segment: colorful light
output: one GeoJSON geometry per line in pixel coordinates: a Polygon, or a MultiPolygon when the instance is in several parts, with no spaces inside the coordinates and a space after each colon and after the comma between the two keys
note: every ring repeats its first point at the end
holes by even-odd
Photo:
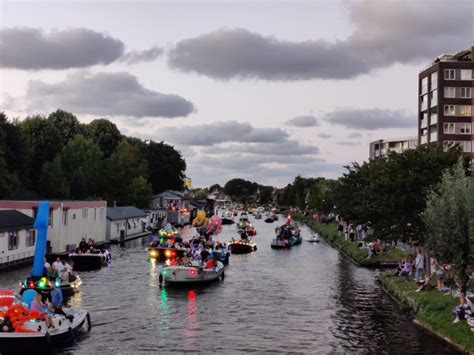
{"type": "Polygon", "coordinates": [[[34,288],[35,286],[33,281],[31,281],[30,280],[29,285],[30,288],[34,288]]]}
{"type": "Polygon", "coordinates": [[[55,284],[56,287],[60,287],[60,282],[58,281],[56,281],[55,284]]]}
{"type": "Polygon", "coordinates": [[[194,291],[192,290],[191,289],[188,293],[188,299],[190,300],[194,300],[196,296],[194,291]]]}
{"type": "Polygon", "coordinates": [[[40,288],[44,288],[46,284],[44,283],[46,282],[40,281],[38,284],[38,285],[40,288]]]}
{"type": "Polygon", "coordinates": [[[150,252],[150,256],[153,257],[157,257],[158,255],[157,251],[155,250],[151,250],[150,252]]]}
{"type": "Polygon", "coordinates": [[[190,276],[195,276],[196,274],[196,270],[194,269],[189,269],[189,272],[190,276]]]}
{"type": "Polygon", "coordinates": [[[165,277],[167,275],[167,271],[168,270],[164,269],[163,268],[162,273],[165,277]]]}
{"type": "Polygon", "coordinates": [[[171,252],[172,251],[166,250],[165,252],[165,256],[170,257],[172,255],[171,252]]]}

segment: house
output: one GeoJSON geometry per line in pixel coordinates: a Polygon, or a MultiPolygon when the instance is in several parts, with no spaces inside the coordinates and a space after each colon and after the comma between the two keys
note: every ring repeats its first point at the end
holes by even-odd
{"type": "Polygon", "coordinates": [[[189,207],[188,201],[186,197],[185,198],[185,193],[173,190],[167,190],[155,195],[155,196],[151,203],[151,209],[158,210],[162,209],[175,210],[188,209],[189,207]]]}
{"type": "MultiPolygon", "coordinates": [[[[78,246],[82,238],[92,238],[98,243],[105,242],[106,221],[105,214],[107,205],[106,201],[50,201],[48,237],[47,235],[47,252],[56,254],[68,251],[73,250],[78,246]]],[[[39,201],[0,200],[0,211],[9,210],[15,210],[33,219],[35,218],[38,207],[39,201]]]]}
{"type": "Polygon", "coordinates": [[[125,206],[121,207],[107,207],[107,216],[106,239],[107,241],[114,240],[119,240],[122,232],[124,234],[125,239],[131,239],[145,235],[147,232],[146,228],[149,226],[148,213],[142,210],[132,206],[125,206]]]}
{"type": "Polygon", "coordinates": [[[13,209],[0,210],[0,268],[14,264],[30,261],[34,256],[36,237],[36,231],[33,226],[34,220],[33,218],[13,209]]]}

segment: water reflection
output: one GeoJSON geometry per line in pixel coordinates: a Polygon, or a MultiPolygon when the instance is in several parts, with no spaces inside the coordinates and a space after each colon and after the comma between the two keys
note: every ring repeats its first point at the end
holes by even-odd
{"type": "Polygon", "coordinates": [[[189,290],[188,293],[187,317],[187,321],[186,332],[185,334],[186,338],[192,337],[194,336],[194,332],[198,325],[197,322],[197,317],[196,313],[197,309],[196,302],[196,294],[194,290],[189,290]]]}

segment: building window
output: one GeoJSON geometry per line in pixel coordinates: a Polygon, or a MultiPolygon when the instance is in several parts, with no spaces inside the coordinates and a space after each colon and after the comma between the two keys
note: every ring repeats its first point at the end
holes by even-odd
{"type": "Polygon", "coordinates": [[[49,227],[53,227],[53,209],[50,209],[49,212],[48,221],[48,225],[49,227]]]}
{"type": "Polygon", "coordinates": [[[471,106],[469,105],[458,105],[457,108],[458,113],[457,114],[458,116],[469,117],[471,116],[471,106]]]}
{"type": "Polygon", "coordinates": [[[63,211],[63,225],[66,226],[68,225],[68,210],[66,209],[64,210],[63,211]]]}
{"type": "Polygon", "coordinates": [[[459,143],[459,144],[462,148],[465,153],[471,152],[471,141],[462,141],[460,142],[459,143]]]}
{"type": "Polygon", "coordinates": [[[438,99],[438,95],[437,90],[434,90],[430,92],[430,107],[432,107],[437,106],[438,99]]]}
{"type": "Polygon", "coordinates": [[[460,126],[460,133],[463,134],[471,134],[471,123],[461,123],[460,126]]]}
{"type": "Polygon", "coordinates": [[[455,124],[453,123],[444,123],[444,133],[449,134],[454,134],[455,132],[455,124]]]}
{"type": "Polygon", "coordinates": [[[460,90],[460,97],[463,98],[471,98],[471,88],[469,87],[461,87],[460,90]]]}
{"type": "Polygon", "coordinates": [[[428,106],[428,95],[426,94],[422,96],[421,97],[421,101],[420,106],[421,104],[421,109],[419,110],[423,111],[427,110],[428,106]]]}
{"type": "Polygon", "coordinates": [[[424,77],[421,82],[421,94],[426,94],[428,91],[428,77],[424,77]]]}
{"type": "Polygon", "coordinates": [[[472,70],[470,69],[461,69],[460,72],[460,79],[463,80],[472,80],[472,70]]]}
{"type": "Polygon", "coordinates": [[[447,116],[454,116],[455,114],[455,105],[444,105],[444,115],[447,116]]]}
{"type": "Polygon", "coordinates": [[[88,217],[88,208],[83,208],[82,211],[82,218],[85,219],[88,217]]]}
{"type": "Polygon", "coordinates": [[[36,231],[34,230],[27,230],[26,233],[26,247],[30,247],[35,245],[36,235],[36,231]]]}
{"type": "Polygon", "coordinates": [[[455,88],[453,87],[445,87],[444,90],[444,97],[447,98],[455,98],[455,88]]]}
{"type": "Polygon", "coordinates": [[[438,72],[435,72],[430,75],[431,86],[431,90],[436,89],[437,89],[438,72]]]}
{"type": "Polygon", "coordinates": [[[12,232],[9,232],[8,235],[8,250],[13,250],[18,249],[18,235],[16,231],[12,232]]]}
{"type": "Polygon", "coordinates": [[[444,72],[444,79],[447,80],[455,80],[455,69],[445,69],[444,72]]]}

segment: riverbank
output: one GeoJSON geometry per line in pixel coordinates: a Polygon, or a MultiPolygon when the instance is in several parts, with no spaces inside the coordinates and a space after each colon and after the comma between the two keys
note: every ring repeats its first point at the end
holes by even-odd
{"type": "Polygon", "coordinates": [[[358,265],[360,266],[372,268],[385,267],[391,267],[397,265],[400,260],[412,256],[409,252],[405,252],[399,249],[392,249],[386,253],[382,253],[367,260],[368,249],[360,249],[357,242],[346,241],[343,236],[339,235],[336,224],[322,224],[316,221],[308,219],[298,214],[293,214],[292,217],[295,220],[304,222],[313,230],[317,232],[332,246],[348,257],[358,265]]]}
{"type": "Polygon", "coordinates": [[[452,309],[458,304],[458,300],[450,295],[446,296],[435,290],[429,291],[415,292],[417,287],[414,281],[407,281],[403,278],[395,277],[389,272],[384,272],[379,274],[378,279],[385,292],[400,302],[408,306],[413,312],[416,318],[415,323],[436,336],[444,340],[459,350],[465,352],[474,353],[474,336],[465,320],[455,324],[452,323],[454,318],[452,314],[452,309]]]}

